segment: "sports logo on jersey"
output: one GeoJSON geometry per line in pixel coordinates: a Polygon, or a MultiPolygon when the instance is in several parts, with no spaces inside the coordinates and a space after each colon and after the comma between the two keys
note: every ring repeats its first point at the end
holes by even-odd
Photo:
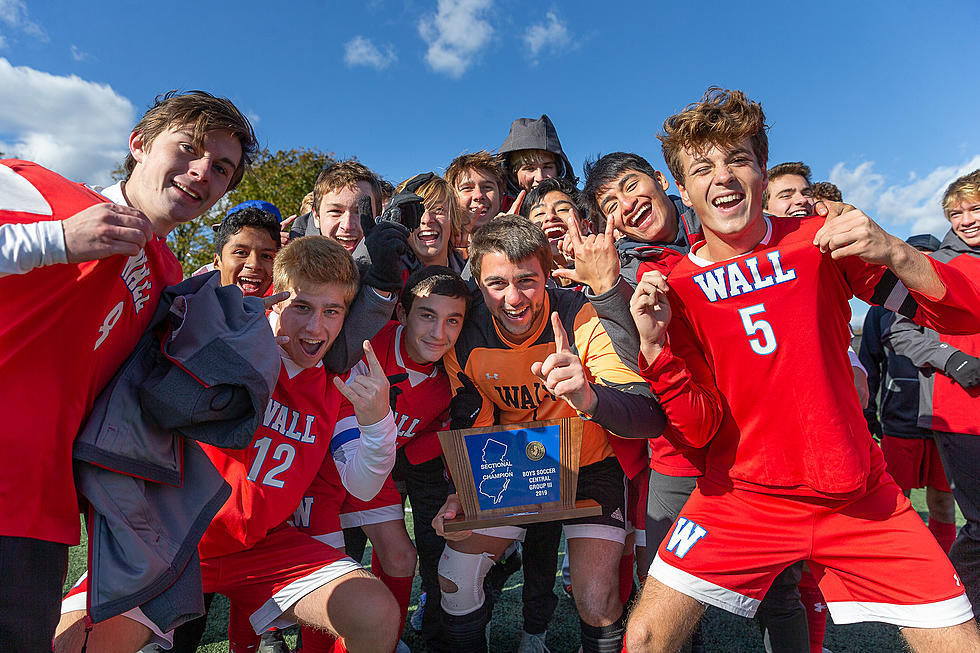
{"type": "Polygon", "coordinates": [[[708,534],[706,529],[694,522],[682,517],[678,517],[671,533],[666,547],[666,551],[671,552],[679,558],[684,558],[690,550],[697,542],[708,534]]]}
{"type": "Polygon", "coordinates": [[[145,250],[141,250],[137,255],[129,257],[121,273],[121,277],[132,295],[136,313],[139,313],[150,297],[151,282],[148,278],[150,273],[145,250]]]}
{"type": "Polygon", "coordinates": [[[311,414],[302,415],[305,423],[300,422],[301,413],[292,409],[271,398],[263,417],[262,424],[286,437],[305,443],[314,443],[317,435],[310,432],[316,416],[311,414]],[[302,425],[302,432],[296,429],[302,425]]]}
{"type": "Polygon", "coordinates": [[[703,292],[708,301],[713,302],[751,292],[797,279],[796,269],[782,270],[779,251],[775,250],[766,254],[773,274],[759,273],[759,256],[750,257],[741,261],[735,261],[728,264],[693,276],[693,280],[703,292]]]}
{"type": "Polygon", "coordinates": [[[415,435],[415,430],[418,426],[420,422],[420,418],[411,418],[410,415],[395,412],[393,413],[399,437],[410,438],[415,435]]]}
{"type": "Polygon", "coordinates": [[[301,502],[294,512],[293,521],[293,525],[300,528],[309,528],[311,519],[311,513],[314,501],[314,496],[306,496],[301,499],[301,502]]]}
{"type": "Polygon", "coordinates": [[[497,386],[493,386],[499,396],[505,405],[511,408],[522,410],[533,409],[537,407],[546,399],[553,401],[557,401],[556,397],[547,390],[543,383],[539,383],[535,382],[532,387],[525,385],[497,386]]]}

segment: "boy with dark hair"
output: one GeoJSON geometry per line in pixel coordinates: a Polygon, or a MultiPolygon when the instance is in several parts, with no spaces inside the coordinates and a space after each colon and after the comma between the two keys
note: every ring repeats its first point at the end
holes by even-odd
{"type": "Polygon", "coordinates": [[[769,169],[767,174],[769,181],[763,193],[763,207],[766,212],[777,217],[805,217],[814,215],[814,202],[810,168],[802,162],[786,162],[774,166],[769,169]]]}
{"type": "Polygon", "coordinates": [[[817,182],[812,185],[813,198],[815,202],[826,201],[843,202],[842,194],[839,188],[833,183],[826,181],[817,182]]]}
{"type": "MultiPolygon", "coordinates": [[[[655,399],[637,389],[637,376],[622,364],[596,314],[580,292],[544,286],[551,264],[551,248],[543,232],[521,216],[500,216],[474,234],[470,262],[481,292],[455,346],[446,357],[446,368],[455,389],[476,400],[472,425],[510,424],[584,414],[589,416],[583,436],[578,498],[595,498],[602,507],[602,515],[565,521],[571,565],[571,574],[585,652],[621,649],[624,609],[619,597],[619,562],[626,537],[624,469],[632,475],[644,465],[646,438],[658,436],[664,427],[655,399]]],[[[489,620],[482,582],[492,563],[516,539],[524,539],[524,527],[504,526],[453,535],[439,563],[445,632],[460,650],[486,651],[485,627],[489,620]]],[[[434,522],[438,533],[444,520],[459,513],[458,498],[452,494],[434,522]]]]}
{"type": "Polygon", "coordinates": [[[271,212],[253,207],[247,207],[230,214],[215,228],[213,268],[220,271],[222,285],[237,285],[244,295],[261,297],[268,293],[272,283],[273,262],[280,245],[279,221],[271,212]]]}
{"type": "MultiPolygon", "coordinates": [[[[644,158],[634,153],[616,152],[605,155],[586,165],[585,195],[593,211],[593,224],[605,231],[583,238],[574,232],[569,235],[569,248],[582,255],[574,270],[559,270],[556,276],[581,282],[588,286],[587,295],[603,320],[629,310],[622,298],[629,297],[644,273],[654,269],[666,275],[702,238],[700,222],[693,209],[685,205],[679,196],[667,195],[668,180],[644,158]],[[610,226],[623,234],[613,245],[610,226]]],[[[645,579],[648,547],[659,547],[704,470],[704,452],[665,438],[656,438],[649,441],[650,454],[649,469],[633,481],[637,496],[634,514],[637,566],[644,566],[639,576],[645,579]]],[[[807,625],[797,589],[798,571],[788,570],[776,579],[756,615],[766,650],[777,653],[800,651],[807,639],[807,625]]],[[[617,348],[631,348],[618,353],[630,364],[636,360],[635,335],[631,332],[627,337],[614,339],[617,348]]],[[[700,641],[700,629],[691,634],[695,643],[700,641]]]]}
{"type": "Polygon", "coordinates": [[[358,209],[358,199],[365,195],[371,198],[372,217],[380,214],[381,204],[381,183],[377,175],[356,159],[330,163],[321,170],[314,185],[312,212],[306,221],[303,215],[292,224],[291,237],[315,234],[327,236],[341,243],[349,252],[353,252],[357,245],[365,235],[362,226],[358,209]]]}
{"type": "MultiPolygon", "coordinates": [[[[975,471],[980,431],[977,418],[980,407],[980,336],[976,333],[961,335],[940,334],[898,317],[885,337],[885,343],[894,353],[906,356],[919,368],[919,398],[917,426],[932,430],[956,501],[966,519],[948,552],[974,607],[980,605],[980,482],[975,471]]],[[[932,257],[968,273],[975,282],[980,276],[980,169],[953,180],[944,193],[942,207],[951,228],[932,257]]]]}
{"type": "MultiPolygon", "coordinates": [[[[375,498],[361,500],[349,495],[342,506],[340,520],[344,529],[361,527],[372,543],[371,571],[382,580],[399,602],[403,627],[410,599],[415,570],[417,545],[423,587],[432,603],[427,603],[423,620],[423,635],[432,646],[436,644],[440,611],[437,567],[445,542],[433,530],[431,521],[449,494],[437,432],[449,427],[450,382],[440,363],[442,356],[455,345],[466,314],[471,292],[459,275],[447,267],[429,266],[418,270],[409,276],[397,308],[398,320],[391,322],[372,339],[372,346],[391,385],[391,403],[398,432],[394,475],[403,479],[412,507],[416,547],[409,538],[405,526],[401,496],[390,474],[375,498]]],[[[341,415],[332,448],[340,447],[360,436],[352,417],[341,415]]],[[[330,640],[304,629],[303,648],[311,653],[330,650],[330,640]]],[[[311,534],[320,537],[315,525],[304,522],[302,503],[295,522],[312,529],[311,534]]],[[[367,371],[363,361],[351,369],[352,378],[367,371]]]]}
{"type": "Polygon", "coordinates": [[[902,625],[905,638],[916,651],[980,651],[969,603],[947,559],[887,473],[850,386],[850,369],[846,355],[848,299],[853,293],[952,331],[971,332],[980,326],[978,289],[958,270],[935,262],[888,234],[857,209],[828,220],[766,218],[761,211],[768,145],[763,109],[740,92],[712,88],[695,104],[666,120],[661,138],[665,157],[685,203],[697,210],[706,239],[671,271],[669,288],[661,272],[647,272],[642,279],[630,305],[640,334],[640,367],[675,428],[666,434],[696,448],[706,444],[705,472],[660,549],[629,625],[626,642],[631,651],[675,651],[709,603],[751,617],[772,579],[789,564],[808,559],[836,623],[876,620],[902,625]]]}
{"type": "Polygon", "coordinates": [[[506,190],[509,201],[505,202],[503,208],[506,212],[521,190],[530,191],[545,179],[560,178],[569,182],[574,186],[577,181],[573,168],[563,151],[555,127],[547,115],[543,114],[539,119],[519,118],[512,122],[508,136],[498,150],[497,156],[503,167],[506,179],[506,190]]]}
{"type": "Polygon", "coordinates": [[[0,194],[8,200],[0,214],[0,308],[4,323],[0,330],[0,402],[9,415],[0,439],[5,453],[18,462],[0,480],[0,641],[13,651],[50,651],[67,563],[68,546],[79,542],[78,502],[72,476],[71,445],[98,395],[138,342],[153,315],[164,287],[181,281],[181,268],[164,240],[174,228],[203,214],[239,181],[257,147],[251,125],[230,101],[198,90],[183,94],[169,93],[158,98],[129,135],[126,179],[98,193],[29,162],[10,160],[0,163],[0,194]],[[26,406],[36,405],[38,389],[43,387],[48,404],[58,410],[25,411],[26,406]],[[70,378],[71,383],[52,383],[53,379],[70,378]]]}
{"type": "MultiPolygon", "coordinates": [[[[316,501],[310,501],[310,518],[325,532],[339,533],[339,509],[347,491],[365,500],[377,494],[394,462],[396,427],[388,404],[389,384],[372,348],[365,342],[366,371],[344,381],[324,369],[320,361],[342,328],[347,309],[358,289],[358,272],[349,254],[336,242],[318,235],[293,241],[277,255],[274,270],[274,289],[290,293],[290,298],[275,306],[269,320],[283,348],[280,375],[269,406],[250,446],[243,450],[221,449],[204,443],[200,446],[233,490],[200,541],[199,550],[204,591],[226,594],[233,606],[229,628],[229,646],[232,653],[254,650],[261,632],[295,622],[330,631],[343,638],[347,651],[391,651],[397,639],[398,606],[386,588],[343,553],[342,547],[319,540],[285,523],[310,488],[316,489],[316,501]],[[360,436],[354,446],[339,445],[344,398],[349,402],[351,421],[360,436]]],[[[137,608],[86,631],[84,603],[87,588],[84,578],[66,597],[55,649],[74,652],[87,645],[93,650],[133,651],[151,640],[166,642],[171,634],[164,633],[137,608]]]]}

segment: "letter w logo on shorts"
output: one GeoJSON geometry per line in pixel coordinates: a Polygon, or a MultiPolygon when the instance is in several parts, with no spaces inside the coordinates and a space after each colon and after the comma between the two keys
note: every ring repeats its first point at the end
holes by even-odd
{"type": "Polygon", "coordinates": [[[707,535],[707,531],[702,527],[694,522],[679,516],[667,543],[666,550],[673,553],[679,558],[684,558],[694,544],[707,535]]]}

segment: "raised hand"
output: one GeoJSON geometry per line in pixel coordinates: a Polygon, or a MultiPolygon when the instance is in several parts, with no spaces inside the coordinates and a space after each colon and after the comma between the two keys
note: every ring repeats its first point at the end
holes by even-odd
{"type": "Polygon", "coordinates": [[[402,289],[404,265],[401,258],[408,250],[409,229],[397,222],[390,220],[375,221],[369,196],[362,196],[358,201],[358,211],[367,250],[371,260],[371,264],[361,282],[380,291],[396,293],[402,289]]]}
{"type": "Polygon", "coordinates": [[[508,214],[519,215],[525,198],[527,193],[523,188],[518,194],[514,201],[508,210],[508,214]]]}
{"type": "Polygon", "coordinates": [[[62,225],[64,233],[67,262],[74,263],[96,260],[119,254],[130,256],[136,256],[154,236],[152,224],[141,211],[130,207],[106,202],[88,207],[63,221],[62,225]]]}
{"type": "Polygon", "coordinates": [[[436,175],[432,172],[428,172],[424,173],[421,173],[414,176],[406,182],[404,191],[415,193],[426,183],[432,180],[436,175]]]}
{"type": "Polygon", "coordinates": [[[389,382],[368,340],[364,340],[363,347],[368,368],[368,374],[362,374],[352,378],[349,385],[338,377],[334,377],[334,384],[353,406],[358,423],[365,426],[374,424],[384,419],[390,410],[389,401],[389,382]]]}
{"type": "Polygon", "coordinates": [[[378,220],[379,224],[390,222],[404,226],[410,232],[419,228],[421,218],[425,211],[423,200],[420,196],[411,191],[405,190],[394,195],[378,220]]]}
{"type": "Polygon", "coordinates": [[[665,339],[665,332],[671,318],[671,310],[667,295],[668,285],[663,273],[654,270],[643,273],[630,301],[630,310],[639,333],[640,351],[648,362],[653,361],[661,352],[665,339]]]}
{"type": "Polygon", "coordinates": [[[285,246],[290,241],[290,228],[292,224],[297,218],[297,214],[294,214],[281,221],[280,226],[280,246],[285,246]]]}
{"type": "Polygon", "coordinates": [[[457,389],[450,402],[449,410],[450,422],[450,429],[464,429],[472,427],[483,406],[483,396],[466,374],[461,371],[457,373],[457,377],[461,384],[457,389]]]}
{"type": "Polygon", "coordinates": [[[850,256],[858,256],[867,263],[883,265],[890,265],[899,249],[904,249],[902,241],[886,232],[862,211],[853,208],[836,215],[827,217],[823,226],[816,232],[813,243],[823,252],[829,252],[834,260],[850,256]]]}
{"type": "Polygon", "coordinates": [[[579,412],[590,414],[594,412],[598,399],[586,377],[580,358],[571,351],[568,336],[556,312],[552,312],[551,321],[555,339],[555,353],[551,354],[542,362],[534,362],[530,371],[543,381],[546,388],[551,394],[562,399],[579,412]]]}
{"type": "Polygon", "coordinates": [[[589,286],[594,294],[601,295],[615,286],[618,280],[620,269],[619,257],[615,245],[614,230],[612,220],[607,220],[604,233],[582,236],[577,220],[568,221],[568,227],[561,246],[562,251],[570,252],[574,262],[574,268],[558,268],[552,272],[552,276],[589,286]]]}

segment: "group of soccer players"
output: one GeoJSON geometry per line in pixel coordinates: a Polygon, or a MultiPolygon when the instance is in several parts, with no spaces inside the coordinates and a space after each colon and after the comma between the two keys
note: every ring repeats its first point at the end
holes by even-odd
{"type": "MultiPolygon", "coordinates": [[[[193,652],[200,641],[202,594],[228,596],[230,651],[255,651],[277,629],[299,623],[302,651],[400,651],[416,567],[427,598],[420,627],[429,651],[487,651],[495,574],[521,541],[525,571],[523,652],[543,651],[562,531],[584,652],[671,651],[698,646],[697,623],[708,604],[757,620],[767,651],[822,652],[823,623],[803,606],[820,601],[838,623],[877,621],[896,624],[914,651],[980,651],[971,602],[980,576],[957,571],[892,477],[862,413],[867,385],[851,355],[848,301],[853,295],[889,310],[937,342],[957,347],[938,367],[965,390],[958,403],[974,401],[980,338],[980,170],[953,183],[944,200],[952,254],[930,257],[882,230],[868,215],[839,201],[813,202],[808,168],[770,168],[763,107],[740,92],[714,88],[666,121],[658,138],[680,196],[667,195],[668,178],[637,154],[615,152],[587,164],[582,190],[549,118],[516,120],[499,151],[461,155],[440,175],[421,172],[388,192],[378,175],[354,160],[328,165],[311,188],[311,207],[285,231],[278,208],[257,200],[236,207],[215,228],[213,273],[251,302],[264,301],[280,364],[277,382],[248,447],[234,450],[194,441],[230,489],[166,601],[178,618],[163,618],[155,600],[98,596],[86,574],[62,600],[68,546],[78,542],[80,496],[72,483],[72,443],[98,398],[149,326],[164,287],[181,282],[180,266],[164,241],[176,226],[201,216],[240,181],[256,148],[252,126],[231,102],[203,92],[163,95],[131,132],[126,180],[97,192],[26,161],[0,161],[0,383],[8,420],[0,441],[17,463],[0,480],[0,643],[6,651],[136,651],[148,645],[193,652]],[[462,511],[439,444],[438,431],[578,416],[584,420],[578,498],[597,501],[601,514],[558,522],[447,532],[444,524],[462,511]],[[358,533],[372,542],[370,574],[357,561],[358,533]],[[97,601],[117,606],[114,615],[95,624],[89,615],[97,601]],[[405,530],[404,500],[413,508],[414,538],[405,530]],[[41,388],[51,408],[33,410],[41,388]]],[[[976,478],[962,460],[954,479],[960,503],[975,499],[976,478]]],[[[944,423],[964,437],[980,434],[968,407],[944,423]]],[[[965,542],[956,569],[980,565],[965,542]]],[[[949,437],[950,452],[971,450],[949,437]]],[[[976,505],[960,506],[973,524],[976,505]]]]}

